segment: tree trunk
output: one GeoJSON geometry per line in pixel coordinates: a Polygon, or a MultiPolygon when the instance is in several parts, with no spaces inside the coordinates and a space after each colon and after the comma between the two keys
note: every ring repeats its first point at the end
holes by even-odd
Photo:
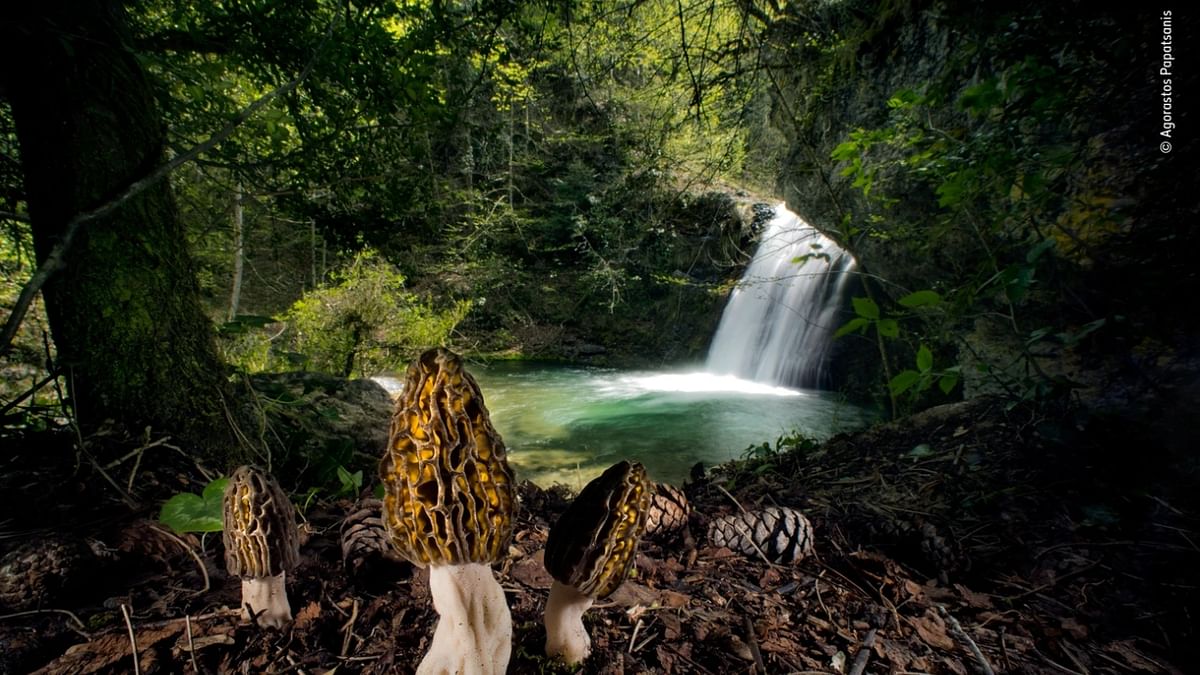
{"type": "MultiPolygon", "coordinates": [[[[88,428],[110,418],[135,430],[147,424],[200,446],[236,454],[228,419],[238,415],[230,400],[231,387],[214,343],[212,327],[200,304],[196,276],[166,179],[124,202],[114,213],[85,224],[66,255],[66,266],[48,281],[43,292],[60,365],[67,369],[71,401],[79,422],[88,428]]],[[[117,2],[49,0],[2,10],[16,19],[7,31],[5,90],[11,103],[20,148],[36,252],[43,261],[74,215],[101,204],[163,161],[163,129],[147,79],[125,42],[125,15],[117,2]]]]}

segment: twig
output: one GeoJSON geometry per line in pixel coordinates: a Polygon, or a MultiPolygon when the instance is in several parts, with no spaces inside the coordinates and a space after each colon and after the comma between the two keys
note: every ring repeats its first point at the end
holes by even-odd
{"type": "Polygon", "coordinates": [[[200,673],[195,655],[195,650],[193,641],[193,637],[190,619],[190,615],[185,615],[185,623],[188,642],[188,649],[191,663],[193,668],[196,673],[200,673]]]}
{"type": "Polygon", "coordinates": [[[346,657],[349,649],[350,640],[353,634],[353,627],[358,615],[359,603],[356,597],[353,602],[352,610],[349,618],[342,627],[343,639],[341,653],[341,657],[346,657]]]}
{"type": "Polygon", "coordinates": [[[991,665],[972,638],[965,632],[958,620],[945,609],[945,607],[940,604],[936,606],[940,614],[949,625],[951,629],[959,639],[965,642],[976,659],[985,675],[996,675],[991,665]]]}
{"type": "Polygon", "coordinates": [[[79,634],[86,639],[90,640],[92,636],[87,632],[85,624],[72,612],[65,609],[47,608],[41,609],[31,610],[8,614],[0,615],[0,620],[25,616],[53,613],[57,613],[65,615],[75,623],[78,627],[67,625],[70,629],[79,634]]]}
{"type": "Polygon", "coordinates": [[[862,675],[870,659],[877,632],[877,628],[871,628],[862,642],[857,653],[851,669],[848,675],[862,675]]]}
{"type": "Polygon", "coordinates": [[[638,617],[633,630],[626,653],[633,654],[637,636],[643,624],[643,619],[638,617]]]}
{"type": "Polygon", "coordinates": [[[767,672],[761,651],[758,641],[754,624],[749,615],[744,615],[744,625],[747,636],[747,640],[754,660],[757,671],[760,675],[765,675],[767,672]]]}
{"type": "Polygon", "coordinates": [[[193,559],[197,564],[202,575],[204,584],[203,588],[195,592],[195,594],[201,594],[207,592],[210,588],[210,581],[205,564],[199,556],[180,538],[168,531],[155,525],[151,524],[150,528],[171,539],[181,546],[193,559]]]}
{"type": "Polygon", "coordinates": [[[139,503],[114,480],[108,473],[95,459],[82,443],[82,438],[80,435],[80,449],[85,454],[92,465],[101,475],[118,493],[125,504],[132,509],[136,510],[140,507],[139,503]]]}
{"type": "Polygon", "coordinates": [[[170,436],[165,436],[155,441],[145,444],[140,447],[130,451],[121,457],[111,461],[102,468],[107,470],[115,468],[129,459],[138,455],[146,450],[163,444],[170,439],[170,436]]]}
{"type": "Polygon", "coordinates": [[[25,392],[13,400],[4,405],[0,410],[0,417],[6,414],[12,409],[28,398],[32,396],[38,391],[53,380],[57,378],[60,373],[59,369],[56,367],[44,378],[35,384],[25,392]]]}
{"type": "Polygon", "coordinates": [[[140,667],[136,640],[129,612],[126,605],[123,602],[120,606],[126,624],[131,645],[134,670],[134,675],[140,675],[140,667]]]}
{"type": "Polygon", "coordinates": [[[747,510],[743,507],[737,499],[722,486],[714,483],[714,486],[720,491],[735,504],[740,511],[744,514],[748,514],[747,510]]]}

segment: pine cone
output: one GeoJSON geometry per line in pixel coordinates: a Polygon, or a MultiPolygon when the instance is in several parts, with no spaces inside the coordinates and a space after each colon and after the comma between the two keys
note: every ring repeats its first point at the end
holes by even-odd
{"type": "Polygon", "coordinates": [[[341,544],[344,565],[355,573],[371,560],[382,558],[397,561],[401,560],[391,545],[382,521],[382,501],[374,498],[367,498],[359,501],[354,510],[346,516],[341,527],[341,544]]]}
{"type": "Polygon", "coordinates": [[[787,563],[798,561],[813,551],[813,534],[811,525],[806,517],[798,510],[782,507],[768,507],[762,510],[746,513],[740,513],[715,519],[709,524],[708,537],[712,545],[725,547],[759,560],[764,554],[770,562],[787,563]]]}
{"type": "Polygon", "coordinates": [[[644,532],[645,536],[660,536],[670,534],[687,527],[690,510],[690,506],[687,497],[680,489],[665,483],[657,483],[655,491],[651,498],[651,502],[644,532]]]}
{"type": "Polygon", "coordinates": [[[0,605],[5,605],[15,611],[23,611],[53,605],[57,600],[75,589],[84,578],[93,572],[99,560],[88,545],[81,541],[53,537],[33,540],[8,553],[0,562],[0,605]]]}

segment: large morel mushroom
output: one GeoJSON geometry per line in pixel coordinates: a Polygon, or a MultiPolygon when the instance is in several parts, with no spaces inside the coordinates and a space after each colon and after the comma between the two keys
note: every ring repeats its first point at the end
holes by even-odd
{"type": "Polygon", "coordinates": [[[608,469],[599,477],[587,484],[551,529],[545,548],[545,567],[554,579],[544,614],[547,655],[570,664],[580,663],[589,655],[591,647],[590,637],[582,621],[582,616],[596,600],[607,597],[623,583],[634,561],[638,543],[644,529],[653,486],[641,464],[622,461],[608,469]]]}
{"type": "Polygon", "coordinates": [[[425,352],[411,364],[391,422],[389,445],[379,467],[384,488],[383,519],[391,542],[399,554],[414,564],[429,567],[429,584],[434,606],[440,617],[431,645],[416,673],[502,674],[506,671],[511,651],[511,616],[504,593],[489,566],[507,552],[513,529],[514,483],[502,440],[492,425],[479,388],[456,354],[441,348],[425,352]]]}
{"type": "Polygon", "coordinates": [[[227,570],[231,575],[242,577],[242,619],[271,627],[282,627],[293,620],[286,592],[286,573],[295,568],[299,560],[299,535],[295,518],[295,509],[285,493],[271,475],[252,466],[246,465],[235,469],[223,494],[223,537],[227,570]]]}

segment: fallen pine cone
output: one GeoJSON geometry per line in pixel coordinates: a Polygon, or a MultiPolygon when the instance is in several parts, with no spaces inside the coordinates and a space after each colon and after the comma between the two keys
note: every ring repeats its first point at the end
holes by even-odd
{"type": "Polygon", "coordinates": [[[714,519],[709,525],[708,536],[710,543],[715,546],[725,547],[753,558],[765,557],[769,561],[775,563],[789,563],[801,560],[813,551],[813,535],[811,523],[800,511],[791,508],[771,506],[757,511],[734,514],[714,519]]]}
{"type": "Polygon", "coordinates": [[[372,561],[382,558],[399,562],[400,558],[395,552],[388,538],[382,520],[382,503],[380,499],[369,498],[358,501],[355,510],[347,515],[341,526],[341,545],[344,566],[355,573],[372,561]]]}
{"type": "Polygon", "coordinates": [[[687,497],[680,489],[665,483],[656,483],[655,491],[651,498],[644,534],[648,536],[660,536],[670,534],[687,527],[690,508],[687,497]]]}

